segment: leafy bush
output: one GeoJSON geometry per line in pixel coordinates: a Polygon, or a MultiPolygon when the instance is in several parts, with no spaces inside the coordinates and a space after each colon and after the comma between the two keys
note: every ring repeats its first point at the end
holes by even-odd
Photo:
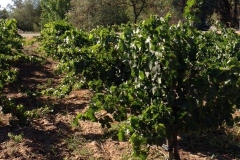
{"type": "Polygon", "coordinates": [[[20,124],[25,124],[26,121],[28,116],[27,112],[25,112],[25,109],[23,105],[14,103],[14,100],[8,98],[3,94],[3,90],[11,84],[16,83],[17,83],[19,75],[19,70],[16,66],[16,64],[20,62],[22,63],[27,62],[25,63],[32,62],[37,62],[36,59],[26,55],[22,53],[23,43],[23,38],[17,33],[16,20],[12,19],[6,20],[1,19],[0,22],[0,77],[0,105],[2,109],[2,112],[6,114],[11,112],[12,116],[14,116],[19,120],[20,124]]]}
{"type": "Polygon", "coordinates": [[[41,34],[41,44],[42,48],[48,56],[55,58],[60,61],[57,67],[56,73],[61,74],[67,74],[67,75],[58,89],[56,90],[51,88],[45,92],[48,93],[52,93],[58,96],[63,96],[71,91],[73,85],[76,83],[81,86],[87,86],[91,88],[96,91],[105,89],[105,86],[110,86],[114,84],[119,85],[130,76],[130,71],[129,67],[125,66],[121,60],[121,56],[117,56],[118,52],[117,54],[114,44],[116,44],[118,35],[114,32],[112,28],[99,28],[95,29],[88,33],[82,30],[78,30],[74,28],[66,22],[61,21],[47,24],[41,34]],[[124,69],[124,73],[120,72],[124,69]]]}
{"type": "MultiPolygon", "coordinates": [[[[172,151],[171,146],[173,145],[175,158],[180,159],[177,146],[177,135],[183,133],[190,133],[203,132],[217,128],[225,123],[232,124],[232,114],[234,110],[239,104],[239,71],[240,37],[232,30],[223,28],[216,32],[212,31],[204,32],[196,30],[192,25],[191,20],[184,23],[179,22],[177,25],[169,25],[169,16],[162,18],[156,16],[152,16],[136,25],[127,24],[120,27],[120,35],[115,33],[109,28],[99,28],[88,33],[84,32],[88,43],[75,43],[70,47],[65,45],[65,41],[67,33],[78,33],[80,32],[71,30],[65,32],[57,39],[63,42],[57,45],[58,49],[62,47],[65,52],[60,54],[59,59],[61,59],[62,71],[73,73],[72,75],[80,75],[82,80],[87,83],[89,87],[96,92],[86,113],[77,115],[75,122],[79,119],[89,119],[100,122],[104,128],[104,126],[110,127],[113,120],[118,121],[127,121],[119,130],[118,137],[123,140],[127,136],[133,144],[135,154],[143,158],[146,158],[147,144],[161,144],[164,137],[168,140],[169,153],[172,151]],[[113,116],[106,114],[100,115],[102,109],[113,116]],[[65,55],[70,58],[66,61],[65,55]]],[[[70,88],[76,81],[68,75],[68,81],[64,84],[70,88]]],[[[59,55],[59,50],[54,54],[59,55]]]]}

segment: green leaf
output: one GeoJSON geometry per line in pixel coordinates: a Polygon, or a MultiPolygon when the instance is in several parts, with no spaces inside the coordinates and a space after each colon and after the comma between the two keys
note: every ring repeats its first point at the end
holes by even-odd
{"type": "Polygon", "coordinates": [[[78,118],[74,118],[72,124],[73,124],[73,128],[74,127],[80,126],[79,125],[78,119],[79,120],[78,118]]]}
{"type": "Polygon", "coordinates": [[[123,129],[120,129],[117,136],[118,136],[118,140],[121,141],[125,141],[125,134],[123,129]]]}
{"type": "Polygon", "coordinates": [[[145,76],[143,71],[140,71],[139,74],[139,78],[142,80],[144,80],[145,76]]]}
{"type": "Polygon", "coordinates": [[[124,52],[125,50],[125,45],[123,40],[121,38],[119,41],[118,47],[119,45],[119,51],[124,52]]]}
{"type": "Polygon", "coordinates": [[[114,93],[116,91],[117,87],[115,86],[111,86],[110,89],[110,93],[114,93]]]}
{"type": "Polygon", "coordinates": [[[93,37],[93,34],[89,34],[89,39],[90,41],[93,37]]]}
{"type": "Polygon", "coordinates": [[[90,110],[89,108],[85,114],[86,117],[93,121],[96,121],[96,118],[93,110],[90,108],[90,110]]]}
{"type": "Polygon", "coordinates": [[[139,127],[139,122],[138,118],[134,117],[132,117],[131,116],[130,121],[131,126],[137,127],[138,125],[139,127]]]}
{"type": "Polygon", "coordinates": [[[161,136],[165,136],[166,133],[166,129],[165,125],[160,123],[161,124],[156,124],[155,127],[155,131],[161,136]]]}

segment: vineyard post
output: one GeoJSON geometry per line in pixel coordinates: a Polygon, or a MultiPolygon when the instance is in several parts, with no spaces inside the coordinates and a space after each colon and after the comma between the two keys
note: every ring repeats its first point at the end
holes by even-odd
{"type": "Polygon", "coordinates": [[[172,142],[171,138],[168,138],[166,142],[166,143],[168,147],[169,156],[169,160],[172,160],[173,158],[173,149],[172,142]]]}
{"type": "Polygon", "coordinates": [[[173,148],[172,141],[171,137],[167,137],[169,138],[166,138],[166,144],[163,144],[162,146],[164,150],[168,152],[168,160],[172,160],[173,158],[173,148]]]}
{"type": "Polygon", "coordinates": [[[240,30],[240,15],[238,19],[239,21],[239,32],[240,30]]]}

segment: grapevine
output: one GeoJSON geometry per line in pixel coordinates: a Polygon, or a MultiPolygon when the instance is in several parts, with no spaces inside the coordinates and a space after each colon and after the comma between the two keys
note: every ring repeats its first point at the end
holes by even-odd
{"type": "Polygon", "coordinates": [[[156,16],[152,16],[148,19],[134,25],[130,24],[119,26],[120,34],[117,34],[111,27],[105,28],[100,27],[90,32],[86,32],[69,27],[62,32],[56,28],[47,30],[61,34],[54,37],[56,43],[46,44],[48,36],[43,34],[43,47],[46,53],[50,53],[55,56],[60,60],[58,73],[63,73],[67,75],[63,83],[66,87],[67,92],[63,92],[64,95],[73,89],[76,84],[90,88],[95,93],[92,99],[90,106],[86,113],[77,115],[74,122],[78,123],[78,119],[98,121],[104,126],[111,127],[111,121],[126,121],[119,130],[118,136],[120,140],[129,139],[133,146],[135,154],[145,159],[147,155],[147,144],[155,144],[160,145],[165,137],[168,142],[169,152],[172,152],[171,145],[173,145],[174,157],[180,159],[177,146],[177,136],[182,133],[197,133],[215,129],[225,123],[231,125],[232,123],[232,114],[239,105],[239,76],[240,66],[239,62],[240,54],[240,37],[233,30],[220,27],[218,32],[212,31],[202,32],[193,27],[191,21],[181,22],[175,25],[169,25],[170,15],[163,18],[156,16]],[[99,114],[104,110],[109,114],[99,114]],[[51,45],[54,45],[54,51],[52,51],[51,45]],[[75,37],[81,37],[80,40],[75,37]]]}
{"type": "MultiPolygon", "coordinates": [[[[24,39],[17,32],[16,20],[12,19],[1,19],[0,22],[0,29],[1,27],[0,34],[0,106],[1,110],[0,111],[4,113],[4,114],[11,113],[13,117],[16,117],[19,122],[19,124],[25,125],[27,121],[29,116],[29,112],[26,111],[24,106],[21,104],[15,103],[14,99],[8,98],[4,93],[4,89],[5,89],[11,85],[15,84],[19,82],[19,70],[20,69],[15,66],[19,63],[29,63],[38,62],[40,61],[36,58],[26,55],[22,52],[24,39]]],[[[20,88],[15,88],[16,91],[20,88]]]]}

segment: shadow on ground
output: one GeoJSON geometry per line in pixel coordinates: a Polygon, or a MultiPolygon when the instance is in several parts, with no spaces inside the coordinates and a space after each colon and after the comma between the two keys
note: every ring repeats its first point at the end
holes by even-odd
{"type": "Polygon", "coordinates": [[[225,128],[226,129],[221,129],[217,131],[207,133],[203,134],[187,135],[182,136],[182,138],[180,142],[180,149],[188,153],[194,154],[199,156],[203,158],[207,157],[211,159],[225,160],[240,159],[240,138],[239,136],[234,134],[229,130],[225,128]]]}
{"type": "Polygon", "coordinates": [[[71,121],[78,111],[80,111],[88,105],[88,100],[85,96],[81,98],[82,91],[78,95],[78,101],[76,102],[70,99],[61,99],[51,98],[41,95],[42,86],[50,87],[46,85],[50,79],[52,82],[51,87],[56,86],[60,81],[59,77],[53,74],[53,70],[54,62],[48,61],[42,65],[41,61],[36,63],[31,63],[19,62],[14,65],[19,71],[19,77],[17,82],[6,87],[4,93],[7,97],[12,99],[17,104],[21,104],[25,107],[26,111],[31,111],[35,110],[39,112],[35,118],[31,120],[29,125],[19,126],[18,124],[10,125],[8,119],[13,118],[9,114],[7,115],[1,114],[1,118],[0,129],[0,159],[12,159],[16,158],[21,159],[63,159],[71,153],[66,145],[66,141],[74,132],[71,126],[71,121]],[[16,136],[22,134],[22,138],[20,142],[16,142],[16,139],[10,137],[9,133],[16,136]],[[48,108],[49,111],[44,112],[44,107],[48,108]]]}

